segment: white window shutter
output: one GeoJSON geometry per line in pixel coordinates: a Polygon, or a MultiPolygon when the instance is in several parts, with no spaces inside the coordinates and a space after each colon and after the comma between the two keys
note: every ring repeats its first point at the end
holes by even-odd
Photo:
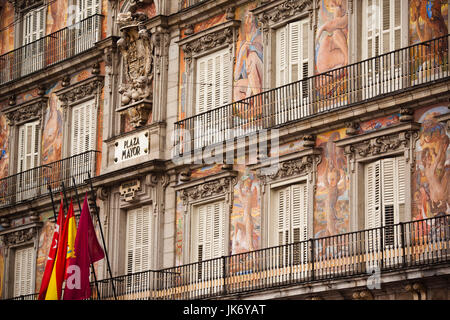
{"type": "Polygon", "coordinates": [[[222,201],[202,205],[197,208],[197,215],[195,225],[197,231],[193,242],[196,253],[196,257],[192,257],[200,262],[206,260],[220,257],[225,254],[225,225],[224,202],[222,201]]]}
{"type": "Polygon", "coordinates": [[[40,143],[40,126],[38,121],[34,121],[36,122],[27,123],[19,127],[18,152],[18,172],[26,171],[35,167],[39,165],[40,143]]]}
{"type": "Polygon", "coordinates": [[[276,34],[277,48],[277,56],[276,63],[277,61],[276,84],[277,87],[284,85],[286,83],[286,79],[287,71],[286,73],[287,63],[287,47],[286,34],[288,28],[284,27],[277,30],[276,34]]]}
{"type": "Polygon", "coordinates": [[[96,123],[97,119],[94,106],[94,101],[92,100],[79,105],[72,108],[72,135],[71,154],[72,156],[78,154],[91,150],[95,149],[96,129],[96,123]]]}
{"type": "Polygon", "coordinates": [[[45,36],[45,30],[46,6],[36,9],[32,10],[25,14],[23,18],[23,45],[28,44],[45,36]]]}
{"type": "Polygon", "coordinates": [[[128,273],[134,273],[148,270],[152,268],[151,261],[153,243],[152,226],[152,218],[151,211],[149,206],[145,206],[143,207],[128,211],[127,216],[127,245],[126,264],[128,273]]]}
{"type": "Polygon", "coordinates": [[[288,25],[288,30],[289,40],[288,44],[289,52],[289,73],[288,82],[294,82],[300,79],[300,75],[302,74],[301,69],[302,52],[301,45],[301,36],[302,38],[301,30],[301,26],[300,22],[295,22],[288,25]]]}
{"type": "Polygon", "coordinates": [[[34,247],[28,247],[23,249],[17,249],[15,252],[15,264],[14,268],[15,272],[14,277],[14,296],[16,297],[22,295],[32,294],[33,288],[33,277],[32,279],[34,265],[33,261],[34,257],[34,247]]]}
{"type": "Polygon", "coordinates": [[[382,204],[383,226],[389,226],[394,224],[394,218],[396,209],[395,208],[396,205],[395,200],[395,189],[397,184],[397,180],[395,174],[396,173],[395,166],[396,163],[395,158],[389,158],[381,160],[382,172],[381,178],[382,184],[381,183],[382,191],[382,204]]]}
{"type": "Polygon", "coordinates": [[[376,228],[381,226],[381,198],[380,173],[381,175],[380,161],[376,161],[366,165],[365,176],[366,185],[365,186],[366,190],[365,194],[366,198],[366,229],[376,228]]]}
{"type": "Polygon", "coordinates": [[[196,114],[202,113],[229,103],[231,100],[231,67],[230,54],[227,48],[201,58],[197,59],[197,69],[196,114]]]}

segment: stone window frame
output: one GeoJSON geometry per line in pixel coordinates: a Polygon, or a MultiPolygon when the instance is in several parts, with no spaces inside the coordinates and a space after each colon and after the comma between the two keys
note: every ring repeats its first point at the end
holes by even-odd
{"type": "MultiPolygon", "coordinates": [[[[48,97],[45,97],[43,94],[38,97],[15,106],[15,99],[9,101],[12,102],[12,106],[3,111],[7,119],[7,122],[10,128],[9,143],[10,141],[10,150],[14,150],[10,154],[9,176],[18,172],[18,163],[19,131],[20,126],[30,122],[38,121],[38,125],[40,126],[40,132],[39,166],[41,165],[42,150],[43,124],[43,117],[45,110],[48,106],[48,97]]],[[[40,93],[44,93],[41,90],[40,93]]]]}
{"type": "MultiPolygon", "coordinates": [[[[5,260],[5,266],[4,270],[0,270],[0,272],[4,272],[4,282],[3,295],[9,298],[13,298],[14,292],[14,274],[15,252],[18,249],[29,247],[33,247],[33,261],[34,265],[32,269],[34,273],[31,275],[32,281],[32,293],[36,293],[36,271],[39,242],[39,231],[42,226],[42,222],[32,222],[28,224],[13,228],[8,227],[0,232],[0,236],[1,242],[6,249],[5,260]]],[[[2,219],[2,226],[6,227],[9,223],[9,220],[2,219]]],[[[34,221],[38,220],[39,218],[35,213],[33,216],[34,221]]]]}
{"type": "Polygon", "coordinates": [[[307,201],[308,231],[308,238],[313,237],[314,205],[317,177],[317,168],[322,158],[320,150],[305,141],[311,142],[314,140],[311,136],[303,138],[305,149],[294,153],[285,155],[280,157],[276,170],[267,174],[262,171],[267,168],[268,164],[262,162],[256,165],[251,166],[253,170],[256,170],[256,176],[260,179],[261,183],[261,247],[265,248],[270,245],[269,240],[270,227],[269,224],[271,220],[271,208],[273,199],[273,195],[276,190],[282,187],[286,187],[293,184],[306,182],[307,187],[308,197],[307,201]]]}
{"type": "MultiPolygon", "coordinates": [[[[189,25],[185,31],[186,37],[177,42],[179,46],[184,53],[185,64],[186,68],[186,86],[185,90],[186,94],[185,98],[186,104],[186,118],[190,117],[195,115],[196,91],[196,63],[197,59],[221,50],[228,48],[230,55],[230,83],[232,87],[230,90],[230,103],[233,99],[233,86],[234,80],[233,72],[235,65],[235,56],[239,29],[241,21],[227,18],[227,21],[214,26],[208,29],[193,34],[193,27],[189,25]]],[[[215,109],[222,106],[214,106],[215,109]]]]}
{"type": "MultiPolygon", "coordinates": [[[[71,139],[71,131],[72,111],[73,107],[88,101],[94,100],[94,112],[96,115],[96,119],[98,122],[98,113],[101,102],[101,97],[104,84],[104,76],[99,75],[95,75],[72,85],[71,86],[69,77],[63,77],[61,84],[63,88],[55,92],[59,102],[63,110],[63,136],[62,159],[70,157],[70,151],[72,142],[71,139]]],[[[98,148],[97,142],[98,130],[96,130],[95,144],[94,149],[98,148]]]]}
{"type": "Polygon", "coordinates": [[[278,0],[274,1],[263,1],[260,6],[252,10],[252,13],[258,17],[259,26],[262,31],[263,41],[263,51],[264,59],[263,64],[264,70],[263,87],[268,88],[275,88],[276,82],[276,72],[275,68],[276,62],[276,31],[280,28],[285,27],[287,24],[307,18],[309,19],[310,34],[309,41],[309,59],[311,63],[309,63],[309,74],[312,75],[314,68],[314,54],[315,32],[317,27],[319,3],[321,1],[315,0],[278,0]]]}
{"type": "Polygon", "coordinates": [[[403,155],[405,160],[405,180],[406,184],[405,193],[405,205],[404,216],[399,216],[399,222],[406,222],[411,220],[412,188],[412,178],[415,168],[415,147],[421,126],[420,124],[412,121],[402,121],[398,124],[378,130],[357,135],[351,135],[347,137],[336,141],[336,146],[343,148],[347,159],[348,170],[350,177],[349,199],[350,217],[350,231],[357,231],[365,229],[365,183],[364,179],[365,165],[374,161],[403,155]]]}
{"type": "Polygon", "coordinates": [[[180,197],[183,203],[184,227],[183,225],[182,256],[182,264],[191,263],[192,257],[192,221],[195,211],[198,206],[217,201],[224,201],[225,206],[224,210],[225,216],[224,218],[225,222],[224,231],[225,235],[224,240],[225,246],[224,251],[226,256],[231,253],[230,238],[230,219],[232,214],[234,199],[234,188],[238,181],[238,172],[233,170],[227,170],[227,171],[180,184],[174,187],[174,191],[181,193],[180,197]]]}

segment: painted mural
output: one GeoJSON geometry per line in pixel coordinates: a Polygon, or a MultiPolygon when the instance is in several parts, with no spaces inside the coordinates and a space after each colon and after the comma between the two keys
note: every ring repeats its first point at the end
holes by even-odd
{"type": "Polygon", "coordinates": [[[53,212],[48,212],[40,216],[42,223],[43,221],[43,226],[40,231],[39,242],[37,250],[36,265],[36,276],[35,278],[36,288],[40,288],[40,286],[45,268],[45,265],[47,260],[54,231],[55,224],[48,219],[53,217],[53,212]]]}
{"type": "Polygon", "coordinates": [[[9,156],[9,138],[8,140],[9,134],[9,126],[8,126],[6,117],[3,113],[0,116],[0,179],[8,176],[9,156]]]}
{"type": "Polygon", "coordinates": [[[183,237],[184,215],[184,210],[183,203],[180,196],[180,192],[176,192],[176,219],[175,223],[176,223],[175,229],[176,227],[175,252],[175,265],[178,266],[183,264],[183,258],[182,260],[183,252],[183,237]]]}
{"type": "MultiPolygon", "coordinates": [[[[411,45],[441,37],[448,34],[448,2],[439,0],[410,0],[409,20],[409,37],[411,45]]],[[[413,80],[419,79],[422,77],[429,77],[435,74],[440,74],[444,71],[448,71],[446,66],[448,65],[448,37],[445,37],[430,46],[416,46],[411,51],[413,58],[416,76],[413,80]]]]}
{"type": "Polygon", "coordinates": [[[385,128],[399,123],[400,121],[400,115],[401,114],[398,113],[379,118],[366,121],[361,123],[358,130],[357,134],[361,134],[385,128]]]}
{"type": "Polygon", "coordinates": [[[4,2],[3,7],[0,11],[0,55],[4,54],[10,51],[14,50],[14,34],[12,25],[14,21],[14,8],[11,3],[7,1],[2,1],[4,2]]]}
{"type": "MultiPolygon", "coordinates": [[[[348,65],[348,23],[347,0],[321,0],[318,18],[318,28],[315,43],[315,58],[314,73],[319,74],[348,65]]],[[[315,85],[317,89],[318,98],[322,100],[331,99],[331,103],[333,103],[345,101],[346,97],[344,94],[346,90],[346,74],[343,70],[339,75],[317,77],[315,85]]]]}
{"type": "Polygon", "coordinates": [[[418,140],[416,144],[416,166],[412,181],[413,200],[412,209],[412,216],[414,220],[419,220],[438,216],[450,213],[450,150],[449,146],[450,142],[450,133],[445,124],[437,121],[435,117],[449,112],[448,106],[443,105],[438,106],[432,106],[417,110],[415,114],[416,121],[422,124],[418,140]]]}
{"type": "Polygon", "coordinates": [[[349,204],[349,179],[346,158],[342,148],[336,147],[334,141],[345,138],[345,129],[341,129],[317,135],[316,146],[321,148],[322,152],[322,159],[317,169],[317,191],[315,197],[314,222],[314,238],[334,235],[349,232],[350,223],[349,204]]]}
{"type": "Polygon", "coordinates": [[[261,230],[260,186],[259,179],[244,165],[235,165],[235,169],[239,171],[238,178],[238,182],[234,188],[234,200],[232,214],[230,220],[230,236],[231,254],[236,254],[256,250],[260,248],[261,230]]]}
{"type": "Polygon", "coordinates": [[[234,73],[234,87],[233,100],[237,101],[253,95],[259,94],[262,90],[263,72],[263,45],[261,32],[258,28],[256,17],[249,11],[255,7],[255,3],[246,7],[236,9],[236,19],[242,21],[241,27],[237,44],[236,61],[234,73]]]}

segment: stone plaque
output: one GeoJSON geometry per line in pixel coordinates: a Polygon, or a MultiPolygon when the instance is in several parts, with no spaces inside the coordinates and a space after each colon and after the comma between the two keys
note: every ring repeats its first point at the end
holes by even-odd
{"type": "Polygon", "coordinates": [[[148,149],[149,143],[149,135],[148,131],[144,131],[139,133],[118,139],[115,143],[115,157],[114,162],[118,163],[132,159],[134,159],[144,155],[147,155],[149,151],[148,149]]]}

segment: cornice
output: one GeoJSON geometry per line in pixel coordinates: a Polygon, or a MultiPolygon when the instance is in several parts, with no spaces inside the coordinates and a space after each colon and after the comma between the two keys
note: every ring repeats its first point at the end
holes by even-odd
{"type": "Polygon", "coordinates": [[[67,107],[74,104],[78,103],[86,98],[91,96],[95,96],[98,90],[102,88],[104,84],[104,75],[96,75],[82,81],[66,87],[55,92],[61,102],[63,107],[67,107]]]}
{"type": "Polygon", "coordinates": [[[44,110],[47,106],[48,102],[48,97],[40,96],[24,103],[14,106],[3,111],[7,118],[9,126],[18,125],[27,122],[31,120],[37,119],[41,122],[44,110]]]}

